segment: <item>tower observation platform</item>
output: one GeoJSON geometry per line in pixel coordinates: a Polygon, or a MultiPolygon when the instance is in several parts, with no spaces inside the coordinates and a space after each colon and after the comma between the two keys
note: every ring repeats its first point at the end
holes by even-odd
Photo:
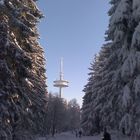
{"type": "Polygon", "coordinates": [[[59,80],[55,80],[54,83],[54,87],[58,87],[59,89],[59,96],[61,99],[62,92],[62,88],[67,87],[68,87],[68,83],[70,83],[66,80],[64,80],[63,66],[63,60],[61,57],[60,66],[60,79],[59,80]]]}

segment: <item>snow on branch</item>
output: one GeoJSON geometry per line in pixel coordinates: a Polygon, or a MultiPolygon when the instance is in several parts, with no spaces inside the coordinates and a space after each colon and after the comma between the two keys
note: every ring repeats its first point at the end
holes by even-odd
{"type": "Polygon", "coordinates": [[[127,16],[128,11],[127,13],[128,9],[128,5],[129,6],[127,1],[129,0],[121,0],[121,1],[118,6],[116,10],[111,19],[111,22],[110,22],[112,26],[114,23],[117,23],[123,20],[124,19],[128,19],[128,14],[127,16]]]}
{"type": "Polygon", "coordinates": [[[0,0],[0,5],[4,5],[4,0],[0,0]]]}
{"type": "Polygon", "coordinates": [[[140,17],[140,0],[133,0],[133,16],[136,21],[139,21],[140,17]]]}
{"type": "Polygon", "coordinates": [[[131,98],[130,94],[131,92],[129,87],[127,86],[129,85],[126,85],[123,90],[122,103],[124,107],[128,107],[129,103],[130,105],[131,98]]]}
{"type": "Polygon", "coordinates": [[[137,27],[136,26],[135,31],[133,35],[131,47],[134,47],[140,45],[140,22],[137,27]]]}

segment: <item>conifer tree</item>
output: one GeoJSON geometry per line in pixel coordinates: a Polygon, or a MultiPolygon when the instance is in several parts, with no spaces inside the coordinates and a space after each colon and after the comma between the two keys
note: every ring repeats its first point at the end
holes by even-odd
{"type": "Polygon", "coordinates": [[[97,129],[99,133],[107,123],[109,125],[108,119],[109,121],[110,119],[110,117],[109,116],[112,111],[110,101],[110,96],[112,93],[112,80],[113,72],[110,72],[110,69],[112,69],[112,66],[109,64],[111,63],[107,61],[110,56],[111,48],[111,43],[108,43],[102,47],[100,52],[99,53],[98,58],[96,64],[98,69],[96,69],[96,75],[94,75],[95,82],[93,83],[92,88],[92,94],[91,101],[92,99],[91,109],[92,107],[91,113],[94,119],[94,126],[96,126],[94,130],[95,132],[97,129]]]}
{"type": "Polygon", "coordinates": [[[91,67],[89,68],[90,72],[88,73],[89,79],[88,77],[88,81],[83,90],[83,91],[85,94],[83,98],[82,113],[81,118],[82,116],[81,123],[82,128],[84,131],[85,135],[92,135],[93,131],[94,131],[93,129],[93,125],[96,126],[93,123],[94,119],[92,115],[90,114],[92,114],[92,110],[91,105],[93,101],[92,99],[93,93],[93,86],[96,81],[95,80],[95,76],[97,76],[97,68],[98,70],[97,63],[97,58],[99,57],[95,56],[93,63],[91,63],[91,67]]]}
{"type": "Polygon", "coordinates": [[[11,140],[24,138],[22,139],[29,139],[28,135],[41,131],[41,126],[38,120],[41,120],[43,115],[43,111],[45,107],[46,101],[45,93],[46,93],[45,77],[44,60],[43,51],[39,44],[37,40],[39,35],[38,35],[36,26],[38,21],[42,16],[41,12],[38,9],[34,0],[0,0],[0,61],[0,113],[0,138],[4,137],[6,139],[11,140]]]}
{"type": "Polygon", "coordinates": [[[111,53],[116,55],[117,56],[112,58],[116,59],[116,64],[117,64],[115,68],[116,70],[114,74],[113,85],[113,91],[114,91],[112,95],[114,110],[114,114],[112,118],[114,118],[114,121],[117,121],[114,125],[120,124],[121,125],[116,127],[124,128],[126,132],[126,133],[131,135],[136,132],[135,123],[138,119],[134,119],[134,116],[136,109],[135,102],[138,102],[135,100],[140,100],[135,98],[134,84],[136,79],[140,72],[136,70],[138,61],[137,60],[138,55],[136,55],[137,49],[134,48],[132,44],[133,44],[133,40],[135,32],[136,24],[136,22],[133,17],[133,11],[135,11],[135,9],[133,9],[133,6],[135,1],[126,0],[122,0],[120,1],[114,1],[113,6],[117,8],[114,10],[114,14],[111,15],[109,27],[107,34],[108,40],[112,42],[112,46],[113,52],[111,53]],[[134,109],[135,111],[132,110],[134,109]]]}
{"type": "Polygon", "coordinates": [[[134,135],[140,137],[140,118],[139,120],[140,113],[139,109],[140,101],[139,91],[140,79],[140,67],[139,69],[140,63],[140,56],[139,41],[140,33],[139,35],[140,29],[140,24],[139,20],[140,16],[139,12],[140,8],[140,1],[134,0],[130,1],[126,1],[129,5],[130,8],[126,9],[128,10],[130,9],[129,15],[129,19],[126,25],[126,33],[122,47],[122,51],[121,55],[123,59],[123,61],[122,65],[120,69],[120,73],[122,82],[121,93],[121,98],[122,108],[121,108],[123,111],[122,118],[120,124],[120,128],[124,127],[127,134],[134,135]]]}
{"type": "Polygon", "coordinates": [[[101,78],[94,81],[97,83],[93,83],[92,92],[92,102],[91,106],[92,110],[92,116],[99,110],[98,115],[99,113],[101,124],[99,125],[103,126],[108,124],[110,126],[114,129],[124,129],[126,134],[133,135],[137,136],[139,139],[140,133],[140,121],[139,119],[140,113],[139,109],[140,99],[139,93],[140,89],[140,68],[139,70],[140,62],[140,51],[139,47],[140,45],[139,41],[140,31],[140,21],[139,23],[140,16],[139,12],[140,8],[140,0],[111,0],[112,7],[109,11],[110,20],[109,23],[108,30],[106,33],[106,41],[111,43],[109,51],[107,56],[106,56],[104,61],[101,60],[102,56],[102,53],[99,53],[99,73],[98,73],[101,78]],[[104,64],[105,66],[101,65],[104,64]]]}
{"type": "Polygon", "coordinates": [[[109,12],[110,17],[111,15],[109,26],[109,28],[106,34],[106,41],[107,41],[111,42],[106,44],[101,50],[99,54],[99,73],[100,79],[96,79],[96,84],[93,85],[94,89],[93,94],[95,94],[96,96],[92,99],[93,101],[92,107],[93,109],[93,113],[94,115],[97,111],[100,117],[100,124],[103,128],[107,125],[111,126],[113,128],[117,128],[119,127],[118,122],[120,120],[122,111],[121,108],[120,103],[118,103],[120,95],[121,94],[117,94],[120,92],[120,88],[122,85],[119,73],[119,69],[123,61],[122,57],[120,56],[123,51],[121,45],[122,45],[126,30],[126,23],[129,19],[130,9],[129,2],[127,1],[120,1],[112,0],[111,2],[112,6],[109,12]],[[107,52],[106,53],[106,54],[103,53],[107,52]],[[96,109],[97,107],[98,111],[96,109]]]}

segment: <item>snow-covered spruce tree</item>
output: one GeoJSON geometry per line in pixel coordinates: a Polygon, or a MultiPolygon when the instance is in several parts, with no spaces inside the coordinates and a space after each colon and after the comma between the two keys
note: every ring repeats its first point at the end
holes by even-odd
{"type": "MultiPolygon", "coordinates": [[[[107,61],[110,56],[111,51],[111,47],[112,43],[107,43],[109,44],[104,45],[99,53],[98,58],[96,64],[97,69],[96,70],[96,75],[94,75],[94,82],[92,86],[92,92],[91,101],[92,99],[91,108],[91,115],[93,119],[93,123],[94,131],[95,133],[97,128],[99,133],[106,125],[112,126],[114,124],[112,124],[110,115],[113,111],[113,108],[111,103],[110,102],[112,101],[111,96],[113,94],[112,87],[113,82],[112,84],[113,71],[110,70],[114,69],[114,65],[109,65],[112,64],[108,61],[107,61]]],[[[113,59],[112,61],[114,61],[113,59]]]]}
{"type": "Polygon", "coordinates": [[[27,137],[35,132],[40,133],[41,129],[41,122],[46,101],[45,94],[46,93],[44,61],[43,52],[42,48],[39,45],[37,41],[38,37],[36,26],[37,22],[42,16],[36,5],[34,0],[0,0],[0,61],[0,120],[0,138],[4,137],[5,139],[12,140],[16,139],[20,140],[21,138],[25,140],[31,138],[27,137]]]}
{"type": "MultiPolygon", "coordinates": [[[[114,127],[116,127],[118,126],[115,126],[115,122],[117,122],[116,116],[120,116],[115,114],[117,111],[113,108],[116,107],[116,108],[118,107],[114,105],[114,102],[116,98],[113,93],[114,93],[114,85],[116,84],[113,84],[113,76],[115,72],[118,65],[117,53],[119,52],[115,51],[117,49],[120,47],[119,44],[117,44],[118,46],[111,47],[113,44],[112,38],[114,33],[115,28],[115,24],[114,26],[111,26],[112,18],[111,16],[109,27],[109,29],[107,33],[107,40],[111,43],[107,43],[101,50],[98,57],[98,61],[93,65],[96,65],[97,69],[95,69],[96,73],[94,76],[94,81],[92,84],[92,94],[90,101],[91,106],[90,113],[87,115],[92,117],[89,118],[92,118],[92,126],[89,128],[92,128],[92,132],[95,132],[97,128],[95,126],[101,127],[102,128],[106,126],[107,125],[114,127]],[[116,61],[116,63],[113,62],[116,61]],[[98,119],[98,124],[97,122],[98,119]]],[[[110,16],[115,15],[115,12],[120,1],[121,0],[112,0],[111,2],[112,6],[109,12],[109,14],[110,16]]],[[[119,111],[118,114],[120,114],[119,111]]]]}
{"type": "Polygon", "coordinates": [[[112,8],[109,13],[111,17],[110,19],[109,28],[107,34],[107,40],[112,42],[112,50],[113,50],[112,54],[116,54],[116,57],[112,57],[117,64],[115,68],[117,70],[116,71],[113,77],[113,91],[112,98],[114,109],[114,114],[119,113],[117,116],[120,119],[116,119],[115,115],[113,115],[114,121],[117,120],[122,120],[118,122],[117,121],[115,125],[120,124],[120,128],[124,128],[126,134],[140,136],[140,118],[139,120],[140,114],[139,108],[140,100],[139,92],[140,90],[139,86],[140,84],[140,51],[139,47],[140,43],[139,39],[140,33],[140,25],[139,21],[140,17],[139,10],[140,12],[140,1],[136,0],[121,0],[119,1],[112,1],[113,12],[112,13],[112,8]]]}
{"type": "MultiPolygon", "coordinates": [[[[131,1],[127,0],[122,0],[111,4],[113,4],[113,7],[116,7],[113,14],[112,13],[112,8],[109,12],[110,17],[111,15],[110,21],[109,28],[107,32],[107,40],[112,41],[112,54],[108,61],[109,61],[112,59],[114,59],[116,64],[114,67],[114,74],[112,84],[113,82],[112,89],[113,93],[111,96],[110,102],[113,108],[112,112],[110,115],[110,120],[113,122],[114,128],[118,129],[119,127],[119,123],[123,115],[124,111],[122,105],[122,91],[123,87],[125,84],[124,80],[122,78],[120,73],[123,62],[124,64],[124,60],[127,56],[127,53],[129,49],[128,45],[130,42],[130,38],[129,34],[131,33],[131,30],[128,29],[129,23],[131,16],[131,1]]],[[[110,62],[113,64],[114,66],[114,62],[110,62]]],[[[124,127],[123,125],[122,127],[124,127]]]]}
{"type": "MultiPolygon", "coordinates": [[[[109,120],[111,119],[109,115],[111,114],[113,109],[110,103],[111,98],[110,97],[111,93],[112,95],[112,78],[113,74],[112,70],[110,73],[110,70],[114,68],[113,64],[111,67],[110,62],[107,61],[110,56],[111,51],[111,47],[112,43],[108,43],[102,47],[96,60],[94,64],[94,67],[97,69],[94,69],[94,79],[92,85],[92,92],[90,110],[90,118],[92,118],[92,134],[95,133],[99,132],[107,125],[111,126],[112,124],[113,123],[109,120]]],[[[112,61],[114,61],[113,59],[112,61]]]]}
{"type": "MultiPolygon", "coordinates": [[[[87,135],[93,135],[93,133],[99,133],[106,125],[110,125],[110,127],[112,123],[109,121],[107,120],[110,120],[110,116],[109,116],[112,112],[112,107],[110,104],[110,94],[112,94],[112,82],[113,72],[110,70],[114,68],[113,64],[112,66],[110,65],[111,61],[109,62],[107,61],[110,56],[111,50],[112,52],[111,47],[112,43],[108,43],[102,47],[100,52],[99,52],[98,56],[96,56],[90,69],[91,72],[89,74],[91,75],[88,82],[86,86],[90,87],[90,93],[89,90],[85,88],[84,90],[86,94],[85,95],[84,97],[89,96],[90,96],[85,105],[84,104],[86,102],[83,102],[83,106],[82,109],[83,109],[82,120],[83,122],[85,119],[85,123],[82,123],[83,127],[85,124],[85,128],[84,130],[87,135]],[[87,105],[88,105],[87,107],[85,106],[87,105]],[[88,110],[88,112],[85,111],[88,110]],[[86,118],[84,117],[85,115],[86,117],[86,118]]],[[[112,61],[113,62],[114,62],[113,58],[112,61]]]]}
{"type": "Polygon", "coordinates": [[[123,107],[122,108],[124,112],[123,115],[120,125],[120,127],[124,127],[126,131],[127,134],[135,135],[139,137],[140,139],[140,109],[139,111],[140,103],[140,46],[140,20],[140,1],[136,0],[134,0],[130,2],[131,10],[131,16],[128,23],[127,27],[126,38],[125,36],[124,41],[123,48],[127,51],[123,51],[121,55],[123,56],[123,63],[121,69],[120,67],[120,72],[121,78],[123,83],[121,93],[121,99],[123,107]]]}
{"type": "MultiPolygon", "coordinates": [[[[96,127],[93,123],[94,118],[92,118],[91,113],[92,113],[92,109],[91,106],[92,100],[91,98],[93,93],[92,90],[93,84],[96,82],[95,79],[96,72],[98,71],[97,68],[98,70],[97,63],[97,57],[96,55],[92,63],[91,64],[90,69],[89,67],[90,72],[88,74],[89,76],[88,81],[83,90],[83,91],[85,94],[83,98],[82,112],[81,119],[81,125],[83,130],[86,136],[87,135],[92,135],[94,130],[93,129],[93,124],[94,126],[95,127],[96,127]]],[[[98,131],[98,128],[97,129],[98,131]]]]}
{"type": "Polygon", "coordinates": [[[104,127],[109,126],[113,129],[117,129],[119,126],[119,120],[121,119],[123,111],[120,103],[119,100],[122,83],[119,73],[119,71],[120,67],[123,62],[121,55],[123,40],[125,37],[127,20],[129,20],[129,15],[131,11],[131,7],[129,6],[130,2],[125,0],[121,1],[112,0],[111,2],[112,6],[109,12],[110,17],[111,15],[109,26],[109,28],[107,32],[107,36],[106,39],[111,43],[106,43],[99,53],[98,62],[98,68],[99,66],[97,78],[96,76],[95,79],[96,82],[93,85],[92,90],[93,88],[92,95],[92,102],[91,106],[92,110],[93,122],[96,123],[95,114],[98,114],[100,123],[100,127],[104,127]]]}
{"type": "Polygon", "coordinates": [[[118,7],[120,1],[118,0],[112,0],[111,2],[112,6],[109,12],[110,17],[111,16],[110,20],[109,29],[107,32],[107,36],[106,38],[109,43],[107,42],[101,49],[98,56],[98,60],[96,64],[98,68],[97,70],[96,68],[96,74],[94,77],[95,82],[93,83],[92,88],[92,94],[91,98],[92,102],[91,105],[92,111],[91,115],[93,119],[93,126],[97,126],[95,124],[97,123],[96,118],[99,122],[99,126],[97,127],[105,128],[103,127],[109,126],[113,128],[118,128],[118,120],[120,119],[120,115],[117,97],[119,97],[114,93],[116,90],[116,83],[114,82],[114,78],[116,74],[116,69],[117,69],[120,62],[123,62],[118,58],[118,54],[120,50],[120,46],[119,37],[121,41],[121,36],[122,34],[121,29],[123,28],[123,24],[119,22],[116,26],[115,23],[112,27],[112,21],[115,20],[114,17],[117,10],[121,10],[118,7]],[[117,43],[115,45],[113,41],[115,35],[117,43]],[[117,27],[119,31],[120,30],[118,33],[116,33],[117,27]]]}
{"type": "Polygon", "coordinates": [[[107,125],[111,126],[113,128],[118,128],[119,126],[119,121],[121,118],[123,113],[122,108],[122,103],[120,102],[121,90],[123,83],[120,77],[121,76],[120,72],[120,68],[124,60],[123,57],[125,57],[126,53],[121,53],[125,50],[123,46],[124,42],[124,38],[129,40],[130,35],[127,38],[126,33],[132,32],[127,29],[127,23],[130,19],[131,9],[131,1],[125,0],[112,0],[111,2],[112,6],[109,12],[110,17],[111,16],[108,30],[106,39],[111,43],[107,44],[102,49],[99,54],[98,61],[98,68],[99,66],[97,77],[95,75],[95,82],[93,83],[92,92],[92,105],[91,103],[92,112],[90,115],[92,114],[93,123],[97,122],[95,121],[95,116],[97,113],[99,118],[100,123],[100,127],[104,127],[107,125]],[[106,56],[104,56],[104,52],[109,46],[106,56]]]}
{"type": "Polygon", "coordinates": [[[92,109],[90,108],[91,98],[90,100],[92,92],[89,92],[89,87],[86,87],[89,85],[85,86],[85,87],[83,91],[85,94],[83,98],[83,103],[82,107],[81,111],[82,109],[81,120],[81,126],[83,130],[85,135],[91,135],[92,132],[91,132],[93,124],[92,126],[92,120],[90,119],[89,121],[89,114],[92,112],[90,110],[92,109]]]}
{"type": "MultiPolygon", "coordinates": [[[[112,4],[113,5],[109,12],[110,17],[111,15],[109,26],[109,28],[107,32],[107,40],[112,42],[112,50],[113,50],[111,55],[108,59],[109,62],[112,58],[113,59],[116,61],[115,69],[115,73],[112,83],[113,81],[113,87],[112,85],[113,93],[110,97],[111,98],[110,103],[110,104],[113,108],[112,113],[111,112],[112,117],[111,122],[113,119],[114,124],[115,125],[113,126],[118,128],[118,126],[114,126],[120,123],[117,121],[120,119],[116,118],[119,116],[121,120],[122,115],[121,112],[123,113],[121,105],[122,105],[121,100],[121,91],[124,84],[120,75],[120,69],[124,60],[125,57],[127,57],[127,46],[124,46],[125,41],[125,37],[127,40],[126,32],[127,34],[127,24],[130,17],[131,12],[130,1],[125,0],[121,0],[119,1],[112,1],[111,5],[112,4]]],[[[111,62],[111,65],[113,65],[113,62],[111,62]]]]}

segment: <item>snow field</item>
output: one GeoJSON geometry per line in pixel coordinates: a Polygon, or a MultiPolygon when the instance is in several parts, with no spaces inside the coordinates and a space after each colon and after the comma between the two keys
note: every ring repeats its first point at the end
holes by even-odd
{"type": "MultiPolygon", "coordinates": [[[[63,132],[65,133],[57,134],[53,137],[43,138],[43,137],[36,140],[102,140],[102,135],[90,136],[82,136],[81,138],[77,137],[75,137],[75,135],[69,132],[63,132]]],[[[125,136],[122,136],[118,134],[112,133],[111,136],[112,140],[132,140],[132,139],[125,136]]]]}

